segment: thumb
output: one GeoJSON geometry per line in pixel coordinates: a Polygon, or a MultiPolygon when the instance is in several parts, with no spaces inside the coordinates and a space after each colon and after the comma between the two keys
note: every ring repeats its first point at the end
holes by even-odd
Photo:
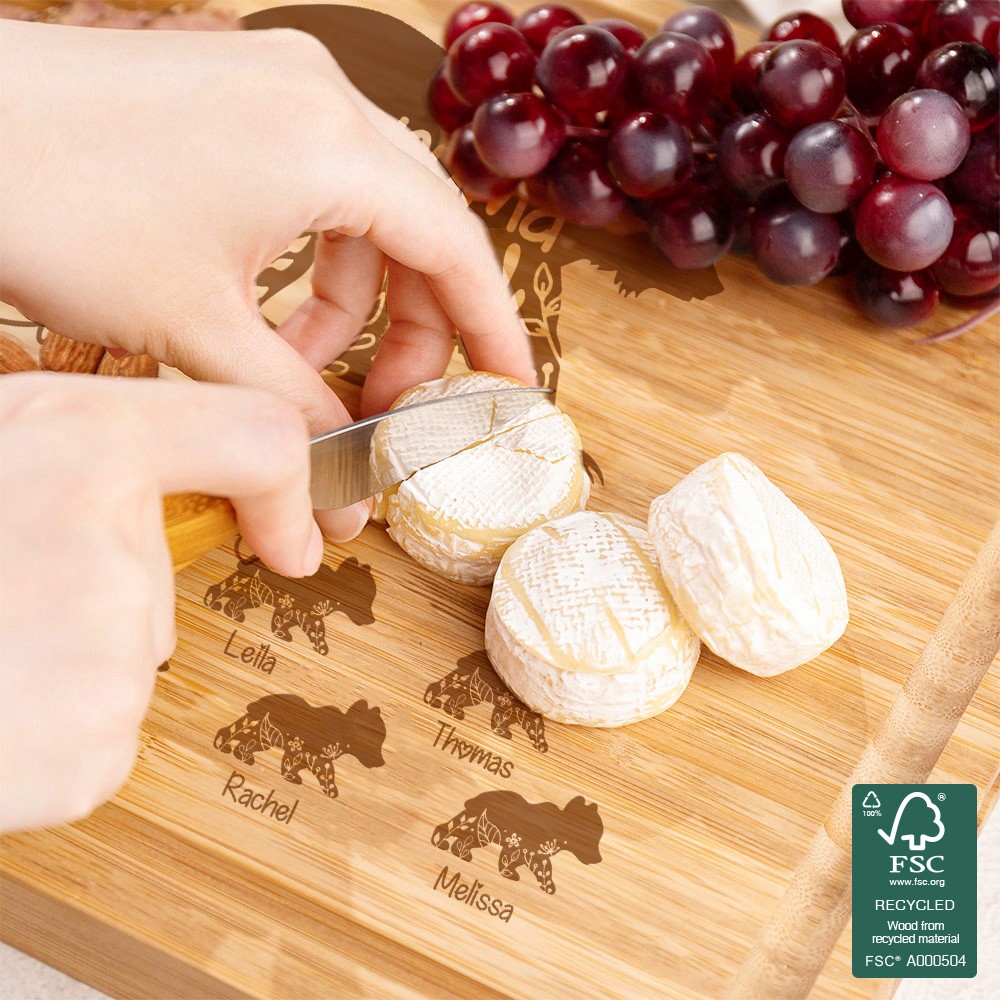
{"type": "MultiPolygon", "coordinates": [[[[165,361],[197,380],[246,386],[266,390],[294,404],[304,416],[312,436],[351,424],[352,418],[343,404],[318,373],[290,344],[269,328],[255,307],[241,300],[225,310],[217,299],[212,314],[200,316],[199,328],[174,333],[168,338],[165,361]]],[[[363,501],[346,508],[316,512],[316,519],[327,538],[335,541],[349,541],[360,532],[370,517],[371,501],[363,501]]]]}

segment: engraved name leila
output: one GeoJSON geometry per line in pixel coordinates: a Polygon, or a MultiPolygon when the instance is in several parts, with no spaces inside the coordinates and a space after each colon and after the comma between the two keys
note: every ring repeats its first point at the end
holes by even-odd
{"type": "Polygon", "coordinates": [[[271,652],[271,644],[262,642],[255,645],[247,645],[246,640],[238,636],[238,629],[233,629],[227,641],[223,652],[226,656],[237,659],[266,674],[271,674],[276,664],[276,658],[271,652]]]}
{"type": "Polygon", "coordinates": [[[443,866],[432,888],[445,892],[452,899],[495,917],[508,924],[514,912],[513,905],[506,903],[489,893],[483,892],[484,884],[476,878],[470,882],[462,879],[460,871],[449,872],[448,866],[443,866]]]}

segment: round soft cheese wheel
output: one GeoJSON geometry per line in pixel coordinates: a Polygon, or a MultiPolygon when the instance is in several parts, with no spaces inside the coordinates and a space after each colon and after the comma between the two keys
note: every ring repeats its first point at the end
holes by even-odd
{"type": "Polygon", "coordinates": [[[528,707],[556,721],[602,727],[625,725],[656,715],[674,703],[688,684],[699,655],[700,641],[683,619],[656,567],[656,554],[644,525],[629,517],[609,513],[578,512],[529,531],[509,547],[500,564],[487,613],[485,643],[490,660],[503,681],[528,707]]]}
{"type": "MultiPolygon", "coordinates": [[[[573,421],[544,396],[510,426],[497,433],[488,414],[469,426],[469,439],[482,442],[415,473],[384,497],[381,504],[390,535],[416,562],[448,578],[464,583],[487,584],[493,579],[502,554],[515,539],[537,525],[585,507],[591,485],[583,466],[581,443],[573,421]]],[[[514,379],[488,373],[468,372],[424,383],[400,395],[393,408],[449,396],[521,385],[514,379]]],[[[391,434],[375,440],[374,462],[391,463],[406,443],[393,440],[391,434]]]]}
{"type": "Polygon", "coordinates": [[[762,676],[776,675],[807,662],[826,650],[843,634],[849,619],[845,584],[836,555],[816,526],[747,457],[727,452],[699,466],[672,489],[651,503],[648,524],[662,574],[685,618],[713,652],[741,669],[762,676]]]}

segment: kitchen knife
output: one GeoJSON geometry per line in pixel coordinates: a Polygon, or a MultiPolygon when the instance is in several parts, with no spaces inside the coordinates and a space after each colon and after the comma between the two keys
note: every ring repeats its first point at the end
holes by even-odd
{"type": "MultiPolygon", "coordinates": [[[[483,441],[512,426],[541,399],[553,393],[551,389],[516,387],[440,398],[379,414],[311,439],[311,493],[314,509],[345,507],[401,482],[413,473],[483,441]]],[[[164,521],[174,569],[178,571],[218,545],[231,540],[237,529],[234,510],[227,499],[191,494],[164,497],[164,521]]]]}

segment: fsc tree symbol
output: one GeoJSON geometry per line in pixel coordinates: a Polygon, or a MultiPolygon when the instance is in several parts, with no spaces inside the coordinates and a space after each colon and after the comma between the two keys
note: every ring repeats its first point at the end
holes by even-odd
{"type": "Polygon", "coordinates": [[[926,843],[939,841],[943,837],[945,830],[939,807],[923,792],[911,792],[902,799],[898,808],[889,833],[879,827],[877,833],[890,845],[894,845],[897,839],[908,841],[910,853],[925,851],[926,843]],[[907,832],[899,833],[901,825],[907,832]]]}

